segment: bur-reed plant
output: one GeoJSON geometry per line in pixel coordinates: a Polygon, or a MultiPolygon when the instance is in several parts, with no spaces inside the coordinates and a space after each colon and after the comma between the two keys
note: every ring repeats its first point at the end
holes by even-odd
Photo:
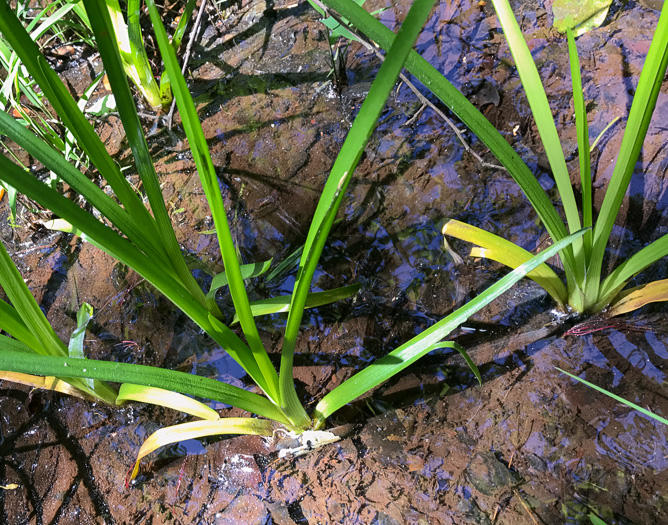
{"type": "Polygon", "coordinates": [[[49,146],[16,123],[8,114],[0,112],[0,131],[58,175],[104,217],[104,223],[4,157],[0,156],[0,178],[60,216],[57,225],[78,235],[136,271],[175,304],[236,360],[265,395],[259,395],[217,380],[154,367],[73,357],[56,337],[6,253],[1,258],[0,283],[12,303],[1,303],[0,328],[12,337],[0,336],[0,370],[59,378],[99,399],[116,402],[145,401],[179,409],[199,420],[159,430],[148,439],[140,451],[133,476],[142,457],[159,446],[184,439],[224,433],[272,435],[278,429],[306,437],[311,444],[333,440],[331,433],[320,430],[331,414],[393,376],[435,348],[450,347],[461,352],[480,381],[478,370],[459,344],[443,340],[465,320],[509,288],[530,271],[581,236],[584,231],[567,236],[522,265],[461,308],[359,372],[326,395],[309,415],[298,399],[293,380],[293,358],[303,314],[310,301],[320,304],[351,294],[355,288],[334,289],[326,298],[309,293],[318,261],[354,171],[404,63],[434,1],[415,0],[396,38],[392,35],[390,49],[334,163],[315,212],[302,253],[292,295],[280,301],[289,310],[280,356],[280,375],[276,370],[261,340],[254,319],[257,309],[249,300],[244,282],[254,270],[239,263],[218,181],[196,109],[153,0],[146,2],[197,170],[210,208],[225,268],[225,277],[244,339],[224,324],[213,293],[205,294],[191,274],[176,241],[123,67],[109,13],[102,0],[83,0],[115,96],[121,118],[150,206],[150,212],[123,176],[69,93],[5,2],[0,2],[0,32],[9,40],[25,66],[115,194],[110,198],[49,146]],[[188,395],[223,402],[255,414],[256,418],[220,418],[216,412],[188,395]],[[118,396],[112,396],[106,384],[89,380],[122,383],[118,396]]]}
{"type": "MultiPolygon", "coordinates": [[[[581,167],[582,221],[554,122],[540,78],[507,0],[493,1],[510,46],[548,157],[566,216],[566,224],[530,169],[493,125],[444,77],[413,50],[406,60],[406,68],[447,107],[490,149],[523,191],[553,241],[558,241],[583,226],[592,228],[585,239],[562,251],[559,255],[565,273],[566,283],[548,266],[544,265],[531,275],[563,309],[569,308],[582,313],[597,313],[609,306],[608,315],[616,315],[630,311],[650,302],[667,300],[668,294],[668,281],[664,280],[622,291],[633,277],[668,253],[668,238],[664,236],[627,259],[602,281],[601,277],[604,256],[611,232],[640,152],[667,66],[668,16],[664,5],[634,98],[618,160],[595,224],[591,187],[590,150],[576,49],[572,36],[569,45],[572,66],[581,167]]],[[[308,0],[319,13],[358,33],[387,51],[392,41],[392,32],[353,1],[341,0],[308,0]]],[[[444,228],[444,234],[463,239],[478,245],[472,252],[514,267],[528,259],[532,254],[495,235],[452,219],[444,228]]]]}
{"type": "MultiPolygon", "coordinates": [[[[664,235],[625,260],[605,279],[601,279],[604,257],[613,227],[638,160],[668,65],[668,7],[664,4],[633,100],[616,164],[596,219],[593,205],[589,134],[576,45],[572,32],[568,30],[568,46],[571,70],[579,155],[581,200],[581,214],[579,209],[572,179],[567,166],[549,103],[536,66],[507,0],[492,0],[512,54],[542,141],[562,203],[569,232],[577,231],[583,226],[591,229],[585,236],[559,254],[566,278],[566,284],[548,265],[542,265],[528,276],[541,285],[561,308],[569,307],[580,313],[595,314],[610,306],[608,315],[617,315],[631,311],[651,302],[668,300],[668,280],[657,281],[622,291],[633,277],[668,254],[668,235],[664,235]]],[[[475,244],[471,256],[490,258],[514,268],[531,257],[530,253],[497,235],[452,219],[444,226],[443,233],[475,244]]],[[[563,238],[566,228],[544,193],[531,193],[525,189],[531,181],[526,179],[527,171],[508,168],[510,173],[525,191],[531,203],[553,240],[563,238]]]]}

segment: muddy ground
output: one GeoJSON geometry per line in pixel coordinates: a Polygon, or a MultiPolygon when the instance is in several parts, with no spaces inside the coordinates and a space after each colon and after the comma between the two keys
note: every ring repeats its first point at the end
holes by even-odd
{"type": "MultiPolygon", "coordinates": [[[[668,523],[665,494],[668,445],[665,427],[567,378],[553,366],[572,371],[664,416],[668,413],[664,371],[668,344],[662,306],[650,306],[614,328],[579,337],[564,335],[570,324],[558,321],[547,298],[532,283],[524,283],[476,316],[470,332],[458,336],[482,370],[481,387],[460,358],[445,352],[428,356],[394,380],[334,416],[330,426],[344,425],[342,440],[298,457],[279,458],[273,444],[255,436],[187,443],[165,449],[143,463],[138,481],[126,488],[125,476],[143,439],[158,428],[186,420],[175,412],[141,405],[112,408],[0,383],[0,484],[17,483],[20,488],[0,491],[0,519],[7,523],[230,523],[525,524],[588,523],[592,511],[609,523],[668,523]]],[[[500,233],[532,250],[544,243],[544,232],[507,172],[486,168],[469,155],[441,119],[428,108],[411,121],[421,104],[404,86],[392,98],[357,173],[340,224],[334,229],[316,284],[321,289],[361,281],[364,289],[353,299],[307,315],[296,362],[296,385],[308,408],[357,369],[441,318],[504,273],[493,263],[469,260],[458,266],[442,248],[440,230],[445,218],[454,217],[500,233]]],[[[252,2],[232,7],[227,21],[213,8],[207,14],[191,65],[191,82],[243,258],[248,261],[284,258],[302,243],[321,187],[379,62],[355,45],[348,53],[347,83],[338,93],[329,80],[329,53],[324,30],[307,4],[252,2]]],[[[86,347],[89,357],[161,365],[245,385],[243,371],[140,278],[81,240],[37,228],[40,216],[22,208],[18,229],[10,229],[3,201],[0,233],[45,312],[65,341],[74,327],[76,310],[86,300],[97,310],[86,347]]],[[[546,189],[553,191],[539,140],[490,6],[443,2],[431,19],[417,49],[468,95],[529,163],[546,189]]],[[[579,38],[587,99],[592,101],[591,137],[595,137],[614,117],[628,114],[630,82],[636,82],[658,14],[650,5],[614,13],[606,27],[579,38]]],[[[211,220],[177,120],[173,133],[147,118],[146,126],[177,235],[204,287],[222,267],[211,220]]],[[[615,247],[610,264],[665,232],[664,127],[667,99],[662,94],[647,143],[613,240],[615,247]]],[[[547,87],[568,155],[578,164],[564,38],[550,30],[549,6],[526,4],[522,22],[547,87]]],[[[616,125],[594,153],[599,203],[624,129],[616,125]]],[[[121,164],[130,164],[117,117],[110,116],[96,125],[121,164]]],[[[278,364],[283,317],[259,320],[266,346],[278,364]]],[[[290,276],[273,283],[259,282],[251,293],[256,297],[290,292],[290,276]]],[[[64,72],[74,90],[86,85],[92,68],[76,63],[64,72]]],[[[400,6],[380,15],[390,25],[406,11],[400,6]]],[[[466,138],[487,163],[494,160],[469,133],[466,138]]],[[[665,275],[665,262],[647,273],[645,279],[665,275]]],[[[226,416],[242,412],[213,404],[226,416]]],[[[219,296],[224,310],[230,299],[219,296]]]]}

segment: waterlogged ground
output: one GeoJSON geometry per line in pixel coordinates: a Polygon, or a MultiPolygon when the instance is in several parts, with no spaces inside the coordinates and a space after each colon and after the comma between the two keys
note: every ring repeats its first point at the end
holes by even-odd
{"type": "MultiPolygon", "coordinates": [[[[562,321],[551,312],[551,304],[532,283],[524,283],[476,316],[471,329],[458,335],[480,367],[484,381],[480,387],[459,357],[432,354],[359,402],[336,414],[331,426],[341,425],[342,440],[299,457],[278,458],[274,443],[250,436],[167,448],[143,464],[137,483],[126,488],[125,476],[142,441],[159,427],[187,420],[172,411],[139,405],[114,409],[0,382],[0,484],[19,487],[0,491],[0,521],[7,523],[257,524],[326,523],[535,524],[588,523],[592,511],[612,525],[668,523],[668,429],[571,380],[553,368],[558,365],[664,416],[668,413],[665,371],[668,352],[664,307],[648,307],[614,327],[578,337],[564,334],[576,321],[562,321]]],[[[392,98],[359,168],[340,225],[335,228],[316,284],[320,289],[360,281],[364,288],[354,299],[310,314],[300,339],[295,382],[308,408],[355,371],[459,306],[504,273],[490,262],[467,260],[458,266],[442,248],[441,226],[451,216],[498,232],[532,250],[546,241],[523,197],[505,172],[484,167],[465,150],[448,126],[429,108],[421,112],[416,97],[403,85],[392,98]]],[[[377,60],[355,46],[348,53],[347,83],[338,94],[328,79],[329,57],[325,34],[311,8],[301,3],[255,1],[234,7],[224,22],[213,9],[207,14],[191,68],[205,130],[244,260],[283,259],[301,244],[326,175],[378,66],[377,60]]],[[[243,371],[142,280],[80,240],[38,229],[39,216],[22,209],[19,229],[9,228],[3,203],[0,233],[44,310],[65,340],[72,333],[77,306],[88,300],[97,310],[85,349],[91,357],[165,366],[245,385],[243,371]]],[[[536,132],[491,9],[473,2],[439,4],[417,46],[420,52],[462,89],[526,159],[546,189],[553,189],[536,132]]],[[[616,117],[625,117],[658,14],[652,2],[639,2],[612,14],[606,27],[579,38],[592,138],[616,117]]],[[[179,239],[204,286],[222,267],[205,201],[178,126],[171,132],[146,120],[169,208],[179,239]]],[[[666,232],[665,95],[660,95],[655,118],[613,241],[611,264],[666,232]]],[[[565,40],[550,30],[550,6],[524,4],[521,21],[545,81],[570,161],[577,163],[565,40]]],[[[598,203],[610,175],[624,128],[618,122],[607,133],[594,153],[598,203]]],[[[130,164],[115,116],[97,125],[121,163],[130,164]]],[[[263,339],[277,361],[284,318],[260,319],[263,339]]],[[[253,293],[256,298],[290,291],[291,276],[259,283],[253,293]]],[[[83,61],[64,71],[72,86],[85,86],[91,69],[83,61]]],[[[402,4],[380,15],[392,27],[408,8],[402,4]]],[[[469,133],[465,137],[486,162],[494,161],[469,133]]],[[[659,263],[644,279],[666,276],[666,263],[659,263]]],[[[241,412],[217,405],[225,416],[241,412]]]]}

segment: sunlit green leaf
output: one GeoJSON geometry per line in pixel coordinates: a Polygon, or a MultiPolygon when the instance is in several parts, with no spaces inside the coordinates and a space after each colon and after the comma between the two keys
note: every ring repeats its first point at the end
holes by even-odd
{"type": "Polygon", "coordinates": [[[552,4],[552,9],[554,17],[554,27],[559,31],[564,33],[569,29],[573,30],[574,36],[578,36],[584,33],[600,26],[606,19],[612,0],[554,0],[552,4]]]}

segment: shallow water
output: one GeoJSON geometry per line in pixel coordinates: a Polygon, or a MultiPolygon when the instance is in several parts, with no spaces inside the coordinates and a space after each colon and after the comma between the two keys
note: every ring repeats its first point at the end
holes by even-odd
{"type": "MultiPolygon", "coordinates": [[[[665,427],[580,385],[553,369],[558,365],[662,415],[668,414],[664,382],[668,339],[662,331],[664,306],[649,306],[629,321],[647,324],[649,332],[610,329],[579,337],[563,335],[567,327],[555,322],[548,299],[532,283],[523,283],[481,312],[460,339],[480,366],[484,382],[480,388],[462,361],[444,352],[427,357],[365,399],[335,415],[332,424],[357,424],[340,442],[296,459],[279,460],[270,445],[257,438],[187,443],[160,451],[152,464],[144,463],[138,483],[126,490],[123,480],[143,439],[159,427],[186,420],[167,410],[140,406],[115,409],[0,384],[0,484],[19,482],[20,489],[0,492],[0,512],[8,523],[535,523],[587,523],[592,510],[609,523],[657,523],[667,519],[664,493],[668,452],[665,427]]],[[[443,121],[428,108],[406,126],[421,105],[404,85],[390,102],[357,173],[340,224],[333,230],[315,286],[322,289],[360,281],[364,288],[353,300],[307,314],[296,358],[296,385],[308,407],[359,369],[462,304],[505,272],[490,262],[468,260],[458,267],[442,248],[441,226],[450,216],[495,231],[531,250],[543,245],[544,233],[516,185],[504,171],[484,168],[467,153],[443,121]]],[[[321,186],[379,63],[355,46],[348,55],[348,85],[338,97],[328,83],[328,53],[322,28],[306,5],[251,3],[241,6],[225,24],[210,19],[192,64],[195,92],[242,256],[247,262],[286,257],[302,243],[321,186]]],[[[65,340],[74,326],[73,314],[83,300],[97,308],[86,351],[93,357],[161,365],[244,385],[244,371],[150,287],[89,246],[62,236],[29,237],[25,230],[11,231],[3,223],[2,236],[14,250],[28,283],[65,340]]],[[[431,18],[416,48],[469,96],[518,150],[547,190],[555,191],[526,104],[490,6],[442,2],[431,18]]],[[[594,101],[590,133],[593,138],[616,116],[625,116],[657,13],[639,3],[604,27],[578,40],[583,65],[585,97],[594,101]]],[[[151,141],[178,236],[204,286],[221,267],[210,218],[185,142],[178,134],[158,129],[151,141]]],[[[666,98],[662,93],[630,195],[613,238],[612,264],[666,231],[664,160],[666,98]]],[[[549,29],[549,11],[527,2],[522,23],[548,89],[567,154],[577,164],[565,41],[549,29]]],[[[605,136],[594,155],[599,202],[623,133],[618,123],[605,136]]],[[[284,318],[260,319],[264,344],[277,355],[284,318]]],[[[271,283],[258,282],[252,293],[257,298],[291,291],[293,275],[271,283]]],[[[404,4],[384,12],[380,18],[391,27],[407,11],[404,4]]],[[[489,163],[495,160],[459,125],[476,151],[489,163]]],[[[665,262],[646,272],[647,279],[665,275],[665,262]]]]}

